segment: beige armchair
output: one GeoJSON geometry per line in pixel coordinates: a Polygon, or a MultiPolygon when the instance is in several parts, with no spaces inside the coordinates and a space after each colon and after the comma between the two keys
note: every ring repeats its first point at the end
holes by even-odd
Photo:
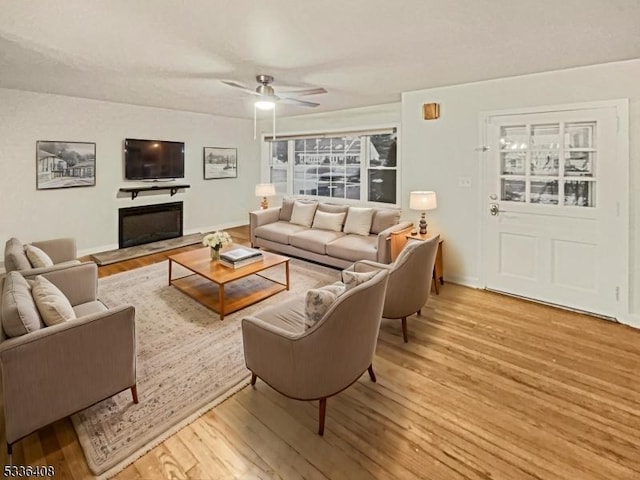
{"type": "Polygon", "coordinates": [[[407,318],[415,313],[419,313],[428,300],[431,288],[432,274],[438,247],[439,235],[427,240],[410,240],[393,263],[388,265],[364,260],[356,262],[348,269],[358,272],[364,272],[376,270],[384,270],[389,272],[389,278],[382,318],[397,319],[402,319],[402,328],[404,343],[408,342],[408,335],[407,318]]]}
{"type": "MultiPolygon", "coordinates": [[[[11,456],[12,444],[44,426],[79,411],[126,389],[130,389],[137,404],[136,377],[135,307],[125,305],[107,309],[97,298],[97,267],[93,262],[47,273],[42,275],[59,288],[71,303],[78,318],[50,326],[45,326],[13,338],[6,338],[4,330],[0,331],[0,372],[2,376],[3,403],[7,448],[11,456]]],[[[9,303],[4,286],[10,279],[4,277],[0,282],[0,310],[4,318],[8,310],[2,307],[2,302],[9,303]]]]}
{"type": "Polygon", "coordinates": [[[347,291],[338,297],[321,319],[310,328],[305,329],[305,295],[301,296],[262,311],[251,317],[242,319],[242,329],[246,366],[252,373],[251,382],[254,386],[257,376],[286,397],[301,400],[319,400],[319,434],[323,435],[327,398],[340,392],[355,382],[367,369],[372,381],[376,381],[372,366],[378,335],[387,280],[387,272],[380,272],[371,279],[347,291]]]}
{"type": "Polygon", "coordinates": [[[50,267],[45,267],[33,268],[25,252],[25,246],[21,241],[16,238],[11,238],[5,243],[4,260],[4,267],[6,272],[15,271],[19,271],[24,277],[30,277],[81,263],[77,258],[77,252],[75,239],[71,238],[60,238],[36,242],[32,242],[31,245],[40,249],[51,259],[54,265],[50,267]]]}

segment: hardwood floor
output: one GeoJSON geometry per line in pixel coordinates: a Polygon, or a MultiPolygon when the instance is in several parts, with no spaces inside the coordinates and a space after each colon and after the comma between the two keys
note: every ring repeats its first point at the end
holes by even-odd
{"type": "MultiPolygon", "coordinates": [[[[387,478],[470,479],[640,479],[640,331],[607,321],[484,291],[445,283],[439,296],[432,295],[421,316],[409,317],[409,344],[402,342],[400,322],[383,320],[374,366],[378,381],[373,384],[366,373],[350,388],[328,400],[325,436],[317,436],[317,402],[299,402],[283,397],[258,380],[255,388],[247,387],[176,434],[117,475],[115,479],[185,479],[270,478],[349,479],[387,478]]],[[[65,419],[41,430],[14,446],[14,465],[55,465],[58,478],[84,479],[90,476],[70,421],[65,419]]],[[[99,268],[101,276],[162,260],[167,254],[156,255],[99,268]]],[[[247,241],[241,229],[235,233],[238,241],[247,241]]]]}

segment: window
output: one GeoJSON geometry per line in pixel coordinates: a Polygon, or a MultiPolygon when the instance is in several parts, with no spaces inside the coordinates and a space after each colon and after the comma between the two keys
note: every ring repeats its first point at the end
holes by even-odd
{"type": "Polygon", "coordinates": [[[500,144],[501,166],[501,200],[534,204],[586,207],[596,207],[595,191],[596,174],[595,169],[596,150],[595,139],[595,122],[585,122],[506,126],[501,128],[500,144]]]}
{"type": "Polygon", "coordinates": [[[279,193],[287,194],[358,200],[395,204],[397,200],[397,183],[396,130],[391,129],[381,132],[365,132],[291,137],[270,142],[269,168],[270,182],[275,184],[279,193]]]}

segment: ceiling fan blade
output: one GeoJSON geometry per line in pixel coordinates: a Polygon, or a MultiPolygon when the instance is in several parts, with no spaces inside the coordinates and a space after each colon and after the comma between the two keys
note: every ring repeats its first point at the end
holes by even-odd
{"type": "Polygon", "coordinates": [[[321,87],[316,88],[311,88],[302,90],[282,92],[278,92],[278,94],[287,97],[296,97],[300,96],[313,95],[327,93],[327,90],[321,87]]]}
{"type": "Polygon", "coordinates": [[[259,96],[260,94],[253,90],[248,88],[245,86],[236,82],[232,81],[228,81],[222,80],[221,82],[229,86],[243,90],[244,92],[259,96]]]}
{"type": "Polygon", "coordinates": [[[281,99],[280,99],[283,103],[287,103],[300,106],[312,107],[316,107],[320,105],[319,103],[312,102],[300,100],[295,98],[281,97],[281,99]]]}

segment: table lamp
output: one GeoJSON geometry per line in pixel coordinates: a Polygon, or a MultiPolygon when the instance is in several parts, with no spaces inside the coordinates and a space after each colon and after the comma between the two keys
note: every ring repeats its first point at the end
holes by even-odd
{"type": "Polygon", "coordinates": [[[275,196],[276,192],[274,184],[268,183],[262,183],[256,185],[255,190],[255,195],[258,197],[262,197],[260,204],[260,209],[267,209],[269,205],[268,204],[268,196],[275,196]]]}
{"type": "Polygon", "coordinates": [[[427,234],[426,210],[436,209],[437,205],[436,193],[432,191],[414,191],[410,193],[410,202],[409,209],[414,210],[421,211],[421,218],[419,224],[419,234],[427,234]]]}

